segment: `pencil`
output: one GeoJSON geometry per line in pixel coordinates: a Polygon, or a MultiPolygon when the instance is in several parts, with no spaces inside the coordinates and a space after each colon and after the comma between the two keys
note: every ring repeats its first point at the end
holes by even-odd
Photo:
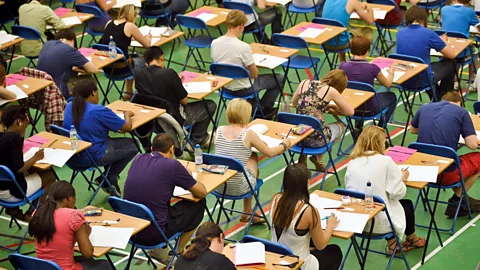
{"type": "Polygon", "coordinates": [[[292,129],[290,129],[285,138],[288,138],[289,134],[291,133],[292,129]]]}
{"type": "Polygon", "coordinates": [[[324,208],[324,210],[328,210],[341,209],[346,209],[343,207],[326,207],[328,208],[324,208]]]}

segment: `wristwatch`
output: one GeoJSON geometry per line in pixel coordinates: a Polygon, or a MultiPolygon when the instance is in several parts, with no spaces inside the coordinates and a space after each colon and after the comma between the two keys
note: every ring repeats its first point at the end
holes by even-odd
{"type": "Polygon", "coordinates": [[[287,150],[288,147],[287,147],[286,143],[282,141],[282,143],[281,141],[279,145],[282,145],[284,148],[284,150],[287,150]]]}

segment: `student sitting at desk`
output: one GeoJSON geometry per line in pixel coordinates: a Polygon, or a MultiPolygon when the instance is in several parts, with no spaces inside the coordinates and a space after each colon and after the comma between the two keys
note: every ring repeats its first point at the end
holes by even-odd
{"type": "MultiPolygon", "coordinates": [[[[367,37],[361,36],[356,36],[351,39],[351,52],[354,57],[347,62],[341,63],[339,69],[344,71],[349,81],[355,81],[367,83],[373,86],[376,78],[384,87],[388,88],[392,85],[395,71],[395,67],[392,66],[389,71],[387,77],[382,73],[380,68],[375,64],[368,62],[366,58],[370,50],[371,42],[367,37]]],[[[382,92],[377,94],[379,103],[379,105],[373,97],[366,104],[366,106],[362,106],[357,110],[355,112],[355,116],[369,116],[377,114],[381,112],[386,108],[389,108],[382,119],[378,122],[378,126],[385,127],[389,121],[395,110],[397,97],[394,92],[382,92]]],[[[356,129],[361,131],[363,124],[363,117],[362,120],[356,123],[356,129]]]]}
{"type": "Polygon", "coordinates": [[[95,260],[92,258],[94,249],[89,238],[92,229],[86,221],[82,210],[75,209],[76,199],[75,190],[71,184],[65,181],[58,181],[52,185],[48,193],[47,200],[38,207],[28,227],[29,232],[35,239],[36,257],[42,259],[55,262],[63,269],[76,270],[90,270],[113,269],[107,260],[95,260]],[[74,244],[77,243],[82,256],[74,256],[74,244]]]}
{"type": "MultiPolygon", "coordinates": [[[[345,126],[341,119],[336,115],[350,116],[354,114],[354,110],[341,95],[341,94],[346,87],[348,82],[346,75],[342,70],[333,70],[328,73],[319,81],[311,80],[313,81],[304,80],[299,86],[293,96],[292,102],[296,107],[296,113],[306,115],[312,116],[321,121],[326,141],[328,143],[335,140],[337,141],[341,139],[345,126]],[[327,112],[333,115],[337,122],[325,125],[324,116],[327,112]],[[333,100],[334,104],[330,104],[333,100]]],[[[301,142],[305,147],[314,148],[320,148],[325,145],[325,141],[320,132],[316,131],[301,142]]],[[[322,161],[323,155],[311,156],[310,160],[315,166],[317,171],[325,171],[326,169],[322,161]]],[[[307,167],[306,155],[301,155],[298,162],[307,167]]]]}
{"type": "MultiPolygon", "coordinates": [[[[45,72],[51,75],[56,84],[67,99],[70,95],[70,90],[67,84],[70,79],[77,81],[78,77],[71,76],[72,72],[89,73],[97,74],[98,70],[94,63],[90,61],[85,57],[75,48],[76,38],[76,34],[70,29],[65,29],[57,32],[55,39],[46,43],[40,53],[38,60],[37,69],[45,72]]],[[[72,81],[72,84],[77,83],[72,81]]]]}
{"type": "Polygon", "coordinates": [[[103,16],[100,18],[93,18],[87,21],[88,25],[88,27],[95,31],[96,32],[103,32],[106,24],[108,24],[106,23],[112,19],[108,13],[117,3],[117,0],[103,1],[105,0],[76,0],[77,5],[78,4],[83,4],[92,6],[100,8],[103,12],[103,16]]]}
{"type": "MultiPolygon", "coordinates": [[[[48,39],[53,39],[53,34],[46,29],[47,25],[51,26],[55,29],[60,29],[65,26],[64,22],[58,17],[48,5],[43,5],[45,0],[32,0],[28,3],[23,5],[19,8],[19,25],[33,28],[39,31],[41,35],[44,42],[48,41],[47,40],[47,33],[48,35],[48,39]]],[[[42,42],[39,40],[25,40],[20,43],[21,51],[24,56],[38,56],[43,46],[42,42]]]]}
{"type": "Polygon", "coordinates": [[[178,259],[175,264],[175,269],[206,270],[236,270],[235,266],[227,257],[222,254],[225,245],[224,240],[225,236],[221,228],[216,224],[212,222],[204,222],[197,230],[195,238],[191,242],[190,246],[178,259]]]}
{"type": "MultiPolygon", "coordinates": [[[[171,16],[169,16],[172,20],[172,27],[176,25],[175,19],[178,14],[184,14],[190,6],[189,0],[155,0],[151,1],[146,1],[142,3],[142,14],[150,16],[161,15],[165,13],[171,13],[171,16]],[[163,10],[161,9],[163,5],[163,10]]],[[[158,27],[161,26],[169,26],[168,18],[158,18],[155,25],[158,27]]]]}
{"type": "MultiPolygon", "coordinates": [[[[418,134],[417,142],[425,143],[449,147],[456,151],[460,136],[464,138],[466,146],[473,151],[477,150],[479,143],[471,117],[468,111],[460,106],[462,98],[457,92],[448,92],[443,97],[441,102],[424,104],[420,108],[415,115],[411,122],[410,130],[412,134],[418,134]]],[[[467,192],[478,178],[480,171],[480,152],[472,152],[460,156],[460,167],[464,180],[465,188],[467,192]]],[[[454,195],[447,201],[454,204],[449,204],[446,209],[445,214],[450,217],[454,217],[457,207],[457,205],[462,195],[462,187],[453,187],[454,195]]],[[[443,174],[443,185],[452,185],[460,181],[460,177],[458,169],[452,171],[447,169],[443,174]]],[[[465,194],[468,198],[472,213],[476,212],[480,212],[480,201],[465,194]]],[[[465,199],[463,199],[458,216],[467,216],[468,212],[465,199]]]]}
{"type": "MultiPolygon", "coordinates": [[[[252,189],[256,187],[257,182],[256,180],[259,174],[257,153],[252,153],[251,147],[255,147],[259,152],[268,157],[276,156],[285,152],[291,144],[290,139],[286,138],[277,146],[271,148],[259,138],[259,136],[253,131],[248,129],[252,107],[248,102],[242,99],[236,98],[229,102],[226,113],[227,121],[229,125],[219,127],[216,134],[215,145],[215,154],[236,159],[244,166],[248,179],[245,179],[244,175],[239,173],[232,177],[227,183],[225,194],[233,196],[239,196],[251,192],[248,182],[250,182],[252,189]]],[[[253,196],[243,199],[243,213],[252,213],[252,202],[253,196]]],[[[264,218],[254,217],[252,223],[255,224],[260,224],[265,222],[264,218]]],[[[245,214],[240,217],[240,222],[249,222],[250,216],[245,214]]],[[[221,185],[215,190],[220,193],[224,193],[224,185],[221,185]]]]}
{"type": "Polygon", "coordinates": [[[159,46],[153,46],[144,51],[144,57],[147,67],[139,68],[135,71],[135,86],[139,94],[143,95],[152,96],[166,100],[174,109],[176,114],[185,119],[184,125],[194,124],[191,134],[191,141],[195,144],[199,144],[203,147],[208,146],[210,139],[207,130],[210,123],[210,119],[209,115],[213,116],[216,109],[216,105],[214,101],[208,100],[204,100],[197,102],[188,102],[188,93],[183,87],[181,79],[174,69],[165,68],[164,52],[159,46]]]}
{"type": "MultiPolygon", "coordinates": [[[[24,162],[23,151],[22,151],[26,129],[30,123],[28,114],[24,106],[13,105],[6,108],[1,116],[1,124],[7,129],[0,131],[0,165],[6,166],[13,174],[17,182],[27,197],[31,196],[42,187],[48,190],[49,186],[56,180],[54,174],[51,169],[47,170],[39,170],[32,168],[35,163],[44,158],[44,154],[43,150],[39,150],[32,158],[24,162]]],[[[13,182],[0,181],[0,200],[12,203],[22,201],[24,197],[21,192],[13,182]]],[[[29,221],[34,210],[31,207],[25,215],[20,208],[7,208],[6,213],[18,219],[29,221]]],[[[36,206],[36,201],[32,203],[36,206]]]]}
{"type": "MultiPolygon", "coordinates": [[[[81,139],[93,143],[87,150],[98,166],[110,166],[109,172],[106,176],[115,190],[111,190],[105,183],[102,189],[111,195],[122,194],[118,183],[118,179],[120,174],[131,160],[136,156],[138,150],[134,142],[129,138],[109,138],[109,132],[128,132],[132,131],[132,122],[133,112],[129,111],[124,111],[124,120],[108,108],[98,104],[98,90],[95,84],[87,79],[76,84],[73,93],[74,97],[72,101],[68,103],[65,110],[63,127],[68,130],[74,125],[81,139]]],[[[94,179],[98,183],[102,180],[101,176],[94,179]]],[[[86,164],[88,167],[92,164],[86,164]]],[[[86,159],[85,155],[82,156],[86,159]]]]}
{"type": "MultiPolygon", "coordinates": [[[[196,181],[189,169],[185,167],[178,161],[174,159],[174,139],[169,135],[164,133],[160,133],[153,139],[152,146],[152,152],[140,155],[135,158],[129,170],[125,185],[125,193],[124,198],[131,201],[142,204],[149,208],[152,212],[158,224],[168,238],[179,232],[181,232],[178,248],[178,253],[181,254],[194,232],[203,219],[207,193],[205,186],[201,183],[196,181]],[[176,186],[180,187],[191,192],[194,197],[202,199],[197,203],[185,200],[181,200],[171,207],[170,202],[173,195],[173,191],[176,186]]],[[[145,245],[156,245],[165,241],[153,226],[150,226],[136,235],[136,242],[145,245]]],[[[163,261],[168,261],[168,248],[151,250],[150,254],[163,261]]]]}
{"type": "MultiPolygon", "coordinates": [[[[145,64],[142,57],[131,58],[129,54],[129,48],[132,38],[139,42],[145,49],[151,46],[151,33],[144,37],[135,23],[137,15],[138,15],[133,4],[129,4],[122,7],[116,20],[112,20],[108,22],[105,28],[104,33],[99,43],[101,44],[108,45],[110,41],[110,37],[112,37],[117,47],[123,51],[125,57],[133,67],[143,67],[145,64]]],[[[129,73],[130,70],[125,63],[115,63],[105,69],[104,72],[113,72],[113,74],[122,74],[129,73]],[[114,70],[111,70],[112,66],[114,70]]],[[[124,98],[128,101],[133,93],[133,79],[128,79],[126,82],[126,94],[124,94],[124,98]]]]}
{"type": "MultiPolygon", "coordinates": [[[[428,14],[424,9],[416,6],[411,6],[405,14],[405,20],[407,27],[399,30],[396,35],[397,45],[397,53],[421,58],[428,66],[428,72],[433,84],[437,84],[441,81],[440,85],[435,87],[436,97],[432,96],[432,90],[426,92],[433,101],[434,98],[438,101],[447,91],[453,90],[454,84],[455,67],[452,59],[454,58],[454,50],[449,46],[447,46],[448,41],[448,37],[444,36],[439,36],[433,31],[427,28],[427,22],[428,14]],[[443,54],[442,61],[430,63],[430,50],[433,49],[443,54]]],[[[415,80],[404,84],[410,88],[414,88],[428,86],[428,82],[418,82],[415,80]]]]}
{"type": "Polygon", "coordinates": [[[283,181],[283,192],[274,195],[271,204],[270,216],[272,224],[272,241],[285,245],[291,249],[293,254],[305,261],[301,268],[305,270],[336,270],[340,267],[343,255],[339,246],[332,244],[328,244],[335,228],[339,222],[338,218],[333,213],[327,218],[325,231],[322,228],[319,211],[310,204],[310,197],[308,185],[311,174],[307,167],[302,164],[295,164],[287,166],[285,170],[283,181]]]}
{"type": "MultiPolygon", "coordinates": [[[[259,74],[253,56],[252,50],[248,44],[238,39],[242,34],[248,19],[243,12],[238,10],[233,10],[228,13],[226,20],[228,31],[225,35],[214,40],[211,45],[211,56],[215,63],[233,64],[244,67],[249,71],[253,84],[254,90],[258,92],[265,89],[267,89],[260,101],[263,111],[265,119],[272,119],[277,112],[274,106],[278,96],[282,91],[276,83],[283,83],[283,76],[277,74],[274,76],[271,74],[259,74]]],[[[224,87],[224,91],[234,96],[243,97],[252,94],[251,86],[248,79],[235,79],[224,87]]],[[[248,101],[255,107],[257,102],[254,98],[248,101]]],[[[257,116],[260,116],[259,112],[257,110],[257,116]]]]}
{"type": "MultiPolygon", "coordinates": [[[[367,182],[371,182],[373,189],[373,194],[379,196],[384,200],[396,232],[401,240],[405,234],[407,239],[402,245],[404,253],[414,248],[424,247],[426,243],[425,239],[418,237],[415,233],[415,211],[412,201],[408,199],[403,199],[406,194],[407,189],[405,185],[409,175],[408,170],[401,170],[393,161],[390,157],[384,155],[385,149],[386,133],[384,129],[374,126],[368,126],[358,138],[357,142],[350,156],[352,160],[348,163],[345,178],[345,185],[347,189],[364,192],[367,182]]],[[[375,218],[375,224],[373,229],[373,233],[384,233],[391,232],[391,226],[385,213],[381,212],[375,218]]],[[[396,246],[396,241],[394,235],[391,238],[387,238],[387,253],[392,254],[400,251],[396,246]]],[[[369,224],[364,231],[369,231],[369,224]]]]}
{"type": "MultiPolygon", "coordinates": [[[[325,4],[323,9],[322,18],[331,19],[339,21],[345,26],[343,27],[347,27],[352,13],[355,12],[359,15],[360,19],[365,23],[370,25],[374,23],[374,13],[371,7],[367,3],[363,3],[358,0],[326,0],[325,4]]],[[[339,38],[334,38],[324,44],[325,48],[328,50],[338,50],[347,49],[349,46],[348,38],[344,35],[340,35],[339,38]]],[[[346,62],[345,53],[339,53],[340,62],[346,62]]]]}

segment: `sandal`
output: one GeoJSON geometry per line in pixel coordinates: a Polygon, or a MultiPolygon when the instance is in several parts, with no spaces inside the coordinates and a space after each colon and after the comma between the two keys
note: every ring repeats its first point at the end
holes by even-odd
{"type": "MultiPolygon", "coordinates": [[[[254,225],[264,224],[266,222],[265,219],[257,217],[254,217],[251,224],[254,225]]],[[[250,219],[250,215],[242,215],[240,219],[240,222],[244,223],[248,223],[250,219]]]]}
{"type": "MultiPolygon", "coordinates": [[[[386,252],[388,255],[392,255],[395,251],[395,253],[399,253],[400,251],[398,247],[396,246],[396,242],[393,242],[393,243],[389,245],[387,244],[386,248],[386,252]]],[[[402,248],[404,253],[405,253],[412,250],[413,248],[411,246],[405,245],[402,244],[402,248]]]]}
{"type": "MultiPolygon", "coordinates": [[[[19,207],[15,207],[17,208],[7,208],[6,210],[6,214],[7,214],[14,218],[18,220],[25,221],[30,221],[25,218],[26,215],[23,212],[19,207]]],[[[31,217],[30,218],[31,220],[31,217]]]]}
{"type": "Polygon", "coordinates": [[[326,168],[322,160],[320,159],[319,161],[316,156],[312,156],[311,155],[310,160],[315,166],[315,171],[321,172],[325,172],[326,170],[326,168]]]}
{"type": "Polygon", "coordinates": [[[408,246],[414,248],[421,248],[425,246],[426,245],[426,241],[425,238],[423,238],[416,236],[417,237],[412,240],[414,241],[411,241],[407,239],[401,244],[404,246],[408,246]]]}

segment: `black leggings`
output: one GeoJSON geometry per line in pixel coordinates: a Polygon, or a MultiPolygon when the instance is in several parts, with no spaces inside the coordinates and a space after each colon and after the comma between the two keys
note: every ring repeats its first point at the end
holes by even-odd
{"type": "MultiPolygon", "coordinates": [[[[415,231],[415,215],[413,203],[411,200],[407,199],[402,199],[398,202],[400,202],[404,210],[406,220],[406,224],[405,233],[407,236],[413,234],[415,231]]],[[[392,237],[388,238],[388,240],[394,239],[393,235],[392,237]]]]}
{"type": "MultiPolygon", "coordinates": [[[[341,264],[343,256],[342,250],[339,246],[334,244],[331,244],[326,246],[323,250],[316,249],[310,252],[310,253],[316,257],[319,263],[319,270],[338,270],[341,264]]],[[[315,246],[312,240],[310,240],[310,247],[315,247],[315,246]]]]}

